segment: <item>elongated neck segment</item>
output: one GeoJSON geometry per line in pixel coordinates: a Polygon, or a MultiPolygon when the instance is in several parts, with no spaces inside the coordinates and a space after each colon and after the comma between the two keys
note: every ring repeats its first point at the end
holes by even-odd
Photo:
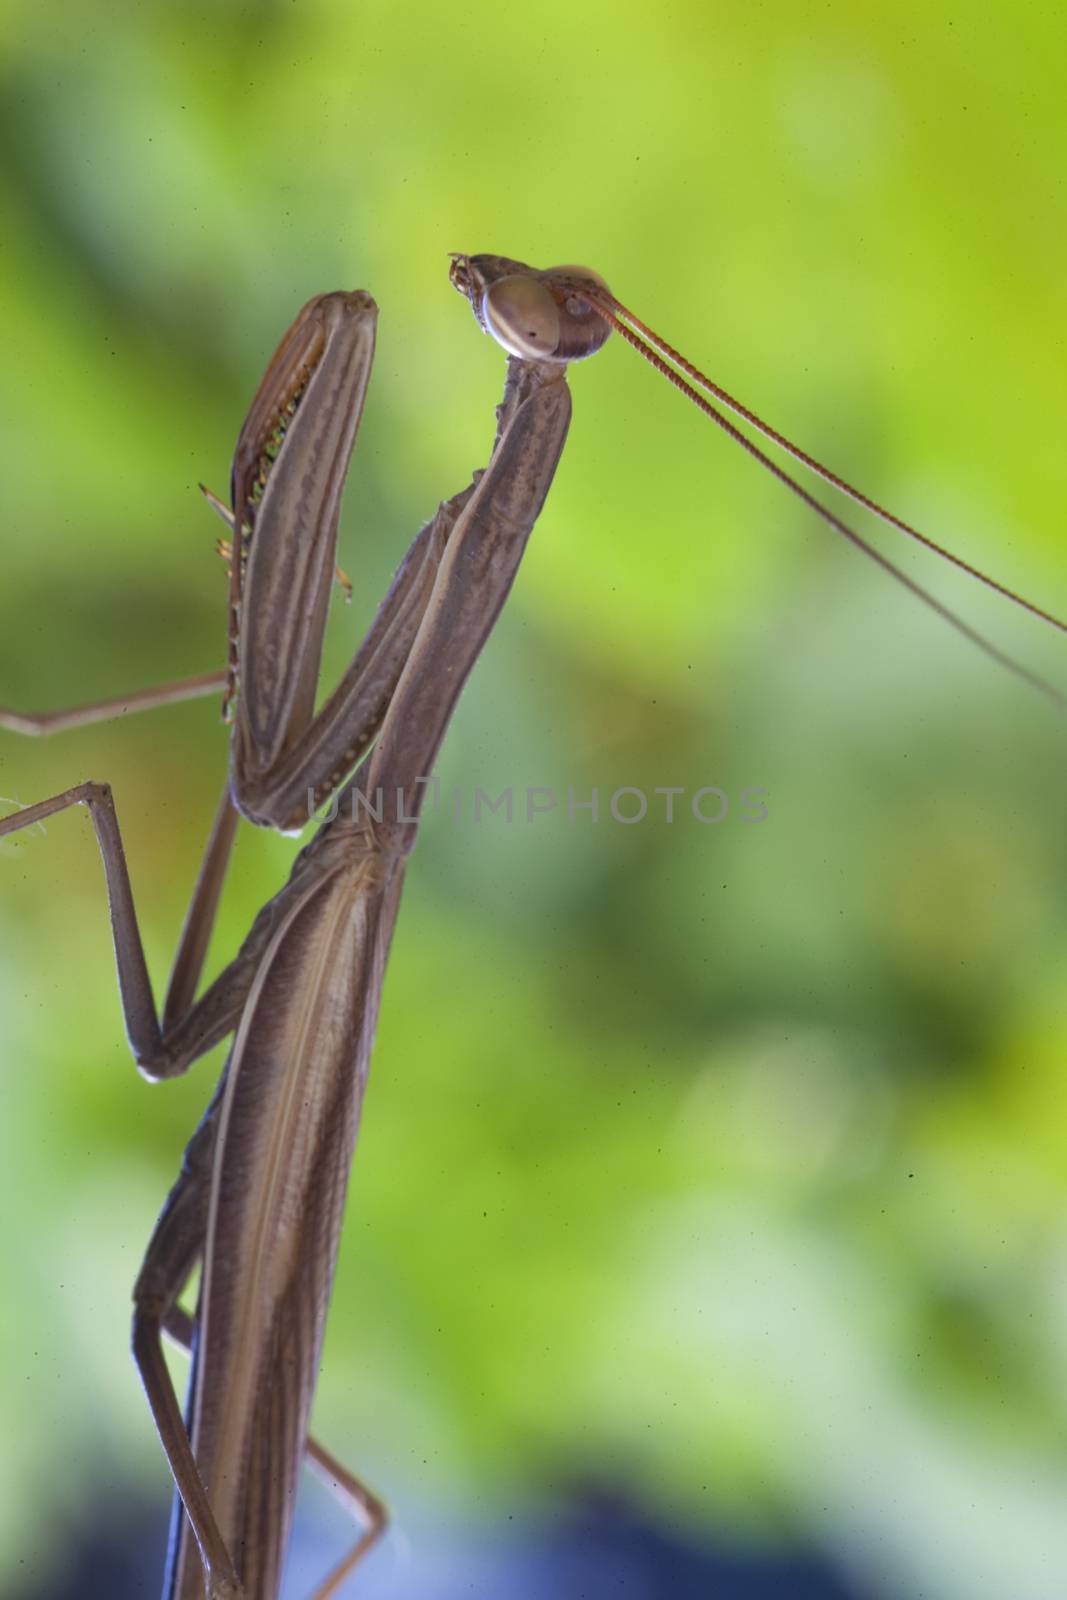
{"type": "Polygon", "coordinates": [[[340,796],[335,828],[345,833],[353,826],[372,826],[386,853],[405,855],[413,848],[421,811],[439,748],[463,687],[488,638],[509,593],[529,537],[547,495],[566,437],[572,407],[564,365],[509,359],[504,395],[497,412],[497,435],[491,459],[451,531],[419,629],[372,755],[340,796]]]}

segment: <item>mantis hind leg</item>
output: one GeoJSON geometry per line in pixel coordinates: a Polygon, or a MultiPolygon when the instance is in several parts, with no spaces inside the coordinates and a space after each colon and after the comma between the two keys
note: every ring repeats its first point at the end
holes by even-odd
{"type": "MultiPolygon", "coordinates": [[[[309,1600],[331,1600],[345,1580],[380,1540],[388,1527],[388,1511],[381,1499],[309,1434],[305,1446],[307,1460],[314,1472],[354,1520],[365,1524],[357,1541],[313,1593],[309,1600]]],[[[162,1319],[162,1330],[172,1342],[188,1353],[192,1350],[195,1327],[195,1319],[177,1304],[172,1304],[162,1319]]]]}
{"type": "Polygon", "coordinates": [[[365,1524],[364,1530],[351,1549],[314,1591],[311,1600],[328,1600],[338,1592],[340,1586],[383,1536],[388,1526],[388,1511],[381,1499],[309,1435],[306,1447],[309,1462],[316,1474],[352,1516],[365,1524]]]}
{"type": "Polygon", "coordinates": [[[132,1350],[174,1481],[200,1550],[209,1600],[239,1600],[243,1592],[234,1565],[218,1527],[210,1499],[194,1457],[181,1405],[163,1355],[162,1330],[176,1310],[178,1297],[202,1257],[207,1228],[211,1170],[225,1075],[186,1151],[182,1169],[159,1218],[133,1292],[132,1350]]]}

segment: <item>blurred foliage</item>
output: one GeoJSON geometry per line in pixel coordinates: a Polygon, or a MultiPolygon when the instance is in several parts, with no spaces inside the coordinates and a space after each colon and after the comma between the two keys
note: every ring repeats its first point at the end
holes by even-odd
{"type": "MultiPolygon", "coordinates": [[[[515,592],[451,730],[440,768],[444,788],[600,790],[604,816],[430,817],[411,870],[388,981],[315,1417],[323,1439],[385,1491],[487,1516],[553,1502],[578,1475],[616,1481],[663,1516],[753,1539],[811,1539],[852,1573],[861,1593],[959,1600],[1051,1600],[1064,1594],[1067,936],[1063,723],[810,519],[620,346],[572,374],[576,410],[567,452],[515,592]],[[734,804],[718,827],[662,809],[627,827],[605,814],[614,789],[719,785],[734,804]],[[738,797],[765,789],[768,820],[745,825],[738,797]]],[[[378,359],[344,514],[341,561],[357,579],[357,604],[334,615],[324,681],[335,679],[416,525],[486,457],[503,363],[446,283],[448,249],[591,263],[656,328],[835,469],[1060,613],[1065,611],[1064,10],[1026,0],[1008,14],[936,0],[740,8],[694,1],[524,10],[366,4],[6,3],[0,5],[4,534],[0,697],[24,708],[104,696],[222,662],[225,588],[198,479],[222,488],[241,416],[278,335],[311,292],[366,285],[382,305],[378,359]]],[[[7,1062],[0,1140],[8,1313],[1,1324],[0,1587],[62,1564],[63,1538],[99,1501],[168,1483],[126,1347],[130,1289],[147,1235],[220,1061],[155,1090],[136,1079],[124,1049],[99,868],[88,822],[71,815],[0,847],[0,982],[7,1062]]],[[[34,744],[0,734],[0,793],[25,803],[90,775],[114,783],[153,975],[161,989],[225,763],[225,735],[207,701],[34,744]]],[[[907,567],[1004,644],[1067,685],[1063,648],[952,573],[897,550],[907,567]]],[[[213,956],[220,966],[287,871],[292,842],[243,837],[213,956]]]]}

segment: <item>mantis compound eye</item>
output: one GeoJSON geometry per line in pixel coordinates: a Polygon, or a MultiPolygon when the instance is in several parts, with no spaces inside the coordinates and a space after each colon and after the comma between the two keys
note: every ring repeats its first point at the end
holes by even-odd
{"type": "Polygon", "coordinates": [[[486,289],[482,303],[482,315],[486,328],[509,353],[526,360],[545,360],[554,357],[560,341],[560,312],[553,295],[543,282],[527,274],[517,274],[500,278],[486,289]]]}

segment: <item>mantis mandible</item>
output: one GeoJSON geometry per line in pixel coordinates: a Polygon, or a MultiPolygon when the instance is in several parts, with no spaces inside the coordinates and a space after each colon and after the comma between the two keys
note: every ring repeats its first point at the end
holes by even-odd
{"type": "MultiPolygon", "coordinates": [[[[566,366],[599,350],[613,328],[820,516],[983,650],[1063,706],[1063,697],[930,596],[784,472],[715,407],[725,405],[839,490],[1057,628],[1065,625],[951,554],[840,480],[746,411],[624,308],[598,276],[576,266],[539,272],[503,257],[454,256],[450,277],[510,359],[491,460],[469,486],[445,502],[415,538],[361,647],[319,713],[314,707],[343,485],[372,365],[377,308],[364,292],[321,295],[304,307],[273,356],[238,439],[232,477],[228,669],[121,701],[141,709],[225,686],[225,710],[232,718],[231,767],[160,1015],[153,1001],[113,799],[106,784],[84,783],[0,821],[3,836],[78,803],[89,807],[104,863],[125,1025],[138,1068],[152,1080],[174,1076],[232,1032],[231,1055],[155,1229],[134,1293],[133,1351],[179,1495],[164,1594],[171,1600],[272,1600],[279,1590],[298,1472],[305,1452],[367,1517],[368,1531],[316,1593],[325,1600],[379,1535],[385,1516],[377,1500],[308,1438],[309,1413],[387,953],[427,781],[456,702],[505,601],[563,448],[571,411],[566,366]],[[198,1000],[195,995],[239,813],[258,824],[294,832],[333,794],[338,807],[296,859],[289,881],[262,909],[237,955],[198,1000]],[[185,1417],[161,1355],[164,1331],[193,1348],[193,1372],[185,1417]],[[198,1262],[203,1271],[196,1318],[186,1318],[177,1299],[198,1262]]],[[[43,719],[2,713],[4,725],[41,733],[113,713],[114,702],[43,719]]]]}

